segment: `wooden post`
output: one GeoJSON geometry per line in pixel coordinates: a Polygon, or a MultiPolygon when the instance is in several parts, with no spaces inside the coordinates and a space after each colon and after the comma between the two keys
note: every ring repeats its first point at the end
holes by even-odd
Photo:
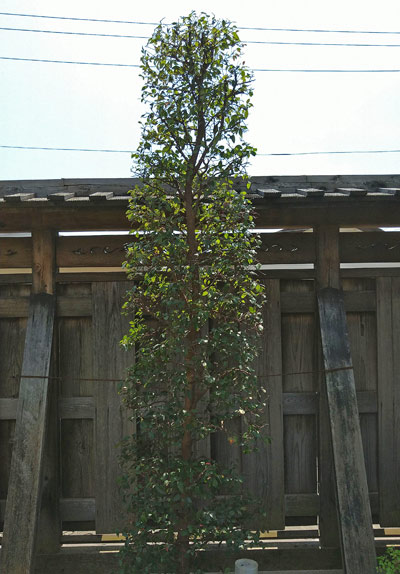
{"type": "Polygon", "coordinates": [[[55,313],[55,249],[54,232],[45,229],[32,231],[33,266],[32,271],[32,298],[24,351],[14,446],[5,519],[2,571],[12,574],[33,572],[34,556],[36,552],[51,553],[60,550],[61,526],[59,510],[59,475],[58,388],[57,379],[49,381],[55,313]],[[22,549],[18,553],[19,543],[22,549]],[[35,378],[29,379],[30,374],[35,378]]]}
{"type": "MultiPolygon", "coordinates": [[[[43,553],[47,554],[59,552],[60,548],[62,529],[59,504],[60,496],[60,481],[59,422],[58,409],[59,383],[58,378],[49,380],[48,393],[48,411],[47,416],[43,468],[42,497],[38,537],[36,550],[38,554],[43,553]]],[[[55,232],[49,229],[32,230],[32,251],[33,257],[32,286],[33,294],[42,293],[55,294],[56,286],[55,280],[56,266],[55,232]]],[[[51,368],[54,374],[56,367],[56,359],[54,352],[51,368]]]]}
{"type": "Polygon", "coordinates": [[[39,294],[32,297],[30,312],[26,335],[16,423],[15,439],[12,458],[8,494],[5,513],[3,543],[1,561],[1,572],[9,574],[34,574],[34,561],[35,541],[38,524],[41,498],[41,485],[46,425],[47,401],[55,310],[55,299],[53,295],[39,294]]]}
{"type": "Polygon", "coordinates": [[[54,232],[49,229],[32,230],[32,252],[33,258],[32,281],[32,289],[33,293],[45,293],[54,294],[55,290],[55,239],[54,232]]]}
{"type": "Polygon", "coordinates": [[[327,392],[333,449],[339,522],[340,527],[342,555],[345,574],[376,574],[376,558],[371,514],[360,427],[354,376],[352,365],[343,298],[339,289],[325,288],[318,291],[318,300],[327,392]]]}
{"type": "MultiPolygon", "coordinates": [[[[319,379],[319,478],[320,509],[319,516],[319,531],[321,546],[326,547],[340,547],[339,529],[337,517],[335,483],[331,435],[325,380],[324,376],[320,374],[319,379]]],[[[339,227],[334,225],[329,226],[321,226],[314,229],[316,237],[316,288],[333,287],[340,288],[339,227]]],[[[318,370],[322,371],[323,363],[320,336],[318,335],[317,345],[318,349],[318,370]]]]}

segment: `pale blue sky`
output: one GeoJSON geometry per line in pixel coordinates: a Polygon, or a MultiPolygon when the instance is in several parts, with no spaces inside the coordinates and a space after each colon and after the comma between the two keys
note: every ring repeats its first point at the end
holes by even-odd
{"type": "MultiPolygon", "coordinates": [[[[139,101],[141,82],[138,69],[0,60],[0,145],[88,148],[135,149],[139,139],[138,121],[143,110],[139,101]]],[[[400,73],[295,73],[259,72],[255,75],[255,92],[247,139],[263,153],[323,151],[400,149],[400,73]]],[[[400,10],[398,0],[334,0],[273,0],[168,1],[134,2],[130,0],[57,0],[0,0],[0,12],[151,22],[170,21],[194,9],[209,12],[235,21],[238,26],[321,29],[400,31],[400,10]]],[[[139,63],[140,49],[145,40],[73,36],[0,30],[0,56],[7,57],[123,63],[139,63]]],[[[25,179],[130,177],[130,154],[13,150],[0,149],[0,179],[25,179]]],[[[251,68],[342,69],[400,69],[400,48],[364,47],[279,46],[250,43],[246,49],[246,62],[251,68]]],[[[400,153],[366,155],[333,155],[254,158],[249,175],[383,173],[399,173],[400,153]]],[[[54,20],[0,15],[0,27],[149,36],[154,26],[54,20]]],[[[285,32],[242,30],[240,34],[243,40],[389,44],[400,44],[400,35],[285,32]]]]}

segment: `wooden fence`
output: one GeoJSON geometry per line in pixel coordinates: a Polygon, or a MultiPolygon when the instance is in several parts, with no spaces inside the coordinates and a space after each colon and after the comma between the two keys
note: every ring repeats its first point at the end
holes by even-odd
{"type": "MultiPolygon", "coordinates": [[[[121,314],[121,306],[129,284],[121,274],[120,280],[92,280],[87,272],[81,281],[69,281],[66,273],[57,286],[57,315],[52,373],[59,389],[61,496],[61,515],[65,530],[95,528],[97,532],[114,532],[121,515],[116,477],[119,473],[117,443],[129,430],[129,423],[117,392],[118,383],[107,380],[122,378],[133,357],[119,348],[118,343],[128,328],[128,318],[121,314]]],[[[271,443],[255,454],[243,455],[238,448],[229,446],[224,436],[213,436],[210,447],[212,457],[237,467],[244,475],[249,491],[264,499],[269,518],[264,529],[281,529],[286,524],[312,521],[320,512],[318,453],[320,442],[319,392],[322,366],[320,355],[314,281],[307,270],[286,271],[263,271],[268,300],[264,312],[263,351],[256,365],[261,384],[267,388],[268,398],[265,418],[271,443]]],[[[398,432],[400,412],[400,392],[395,388],[400,331],[400,269],[389,269],[390,276],[370,277],[372,270],[348,270],[342,280],[356,384],[365,459],[372,511],[376,521],[385,526],[398,526],[400,522],[400,494],[396,479],[400,469],[396,454],[400,449],[398,432]]],[[[29,301],[30,284],[8,284],[3,274],[0,289],[0,492],[2,516],[6,499],[29,301]]],[[[274,235],[273,246],[288,241],[288,234],[274,235]]],[[[232,423],[240,428],[241,420],[232,423]]]]}
{"type": "MultiPolygon", "coordinates": [[[[341,547],[345,572],[356,574],[376,571],[369,498],[373,521],[384,527],[400,527],[400,388],[398,384],[400,336],[400,232],[383,232],[376,226],[400,223],[400,187],[400,177],[390,175],[390,188],[379,179],[360,178],[367,189],[335,188],[335,180],[327,178],[325,189],[317,189],[311,178],[297,183],[296,178],[282,178],[282,189],[259,188],[254,199],[259,227],[284,227],[282,232],[262,235],[260,276],[267,290],[262,347],[255,367],[261,384],[267,391],[264,432],[271,440],[253,454],[243,454],[237,446],[229,445],[225,434],[215,434],[204,448],[209,456],[242,472],[247,490],[259,498],[268,518],[259,526],[264,530],[281,530],[288,525],[317,524],[322,548],[341,547]]],[[[119,487],[118,442],[135,429],[116,391],[134,357],[117,345],[128,329],[129,318],[121,314],[122,301],[130,285],[121,269],[127,237],[105,235],[83,236],[79,230],[126,230],[126,195],[102,190],[115,184],[103,182],[86,184],[58,182],[28,182],[12,187],[13,193],[0,198],[0,227],[7,233],[30,231],[31,237],[0,236],[0,521],[6,523],[1,567],[11,573],[32,571],[35,543],[38,553],[58,553],[62,531],[94,530],[98,533],[112,533],[125,523],[119,487]],[[15,519],[20,497],[33,522],[15,519]],[[26,570],[18,570],[16,557],[26,556],[26,570]],[[77,230],[77,236],[62,236],[60,230],[77,230]]],[[[230,423],[239,433],[245,423],[239,418],[230,423]]],[[[120,180],[114,186],[128,189],[129,180],[120,180]]],[[[13,182],[5,182],[5,194],[13,182]]]]}

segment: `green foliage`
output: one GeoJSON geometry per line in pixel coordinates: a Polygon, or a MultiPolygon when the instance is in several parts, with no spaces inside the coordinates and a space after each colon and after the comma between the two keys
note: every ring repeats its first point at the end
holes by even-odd
{"type": "Polygon", "coordinates": [[[175,24],[157,27],[142,56],[143,100],[150,108],[143,118],[141,143],[134,157],[134,172],[144,183],[133,190],[127,215],[133,229],[125,267],[133,283],[125,307],[135,315],[123,345],[136,348],[136,359],[122,393],[137,422],[137,433],[123,446],[124,482],[127,503],[133,520],[125,533],[127,540],[121,559],[122,571],[128,573],[172,572],[182,574],[202,571],[196,564],[198,553],[213,541],[227,550],[243,548],[246,540],[257,541],[259,535],[244,528],[247,513],[255,511],[243,493],[241,478],[205,455],[204,445],[216,431],[224,432],[230,418],[243,416],[242,434],[226,437],[230,443],[240,445],[245,452],[254,447],[260,428],[260,409],[265,399],[264,391],[258,388],[254,365],[262,323],[261,312],[263,289],[253,271],[258,240],[252,231],[254,227],[252,208],[245,191],[232,191],[232,178],[245,175],[246,164],[254,149],[242,140],[252,92],[250,72],[237,62],[242,52],[237,31],[231,23],[192,13],[175,24]]]}
{"type": "Polygon", "coordinates": [[[377,573],[382,574],[400,574],[400,548],[388,547],[384,555],[377,558],[378,564],[377,573]]]}

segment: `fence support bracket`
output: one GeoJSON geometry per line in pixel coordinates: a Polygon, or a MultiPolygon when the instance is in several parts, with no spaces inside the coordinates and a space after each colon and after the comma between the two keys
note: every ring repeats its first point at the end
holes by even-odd
{"type": "Polygon", "coordinates": [[[35,544],[40,511],[42,474],[45,439],[50,365],[55,313],[55,296],[43,293],[32,296],[26,335],[16,422],[15,438],[12,458],[4,524],[4,530],[1,560],[1,572],[9,574],[32,574],[34,570],[35,544]]]}
{"type": "Polygon", "coordinates": [[[337,504],[344,572],[348,574],[376,574],[376,560],[372,522],[358,411],[355,385],[343,298],[340,289],[329,287],[318,290],[318,304],[325,371],[325,376],[332,441],[337,499],[337,504]]]}

